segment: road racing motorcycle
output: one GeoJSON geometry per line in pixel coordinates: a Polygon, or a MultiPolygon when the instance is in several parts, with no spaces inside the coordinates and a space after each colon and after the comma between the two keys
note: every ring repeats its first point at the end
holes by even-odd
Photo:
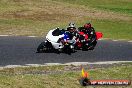
{"type": "Polygon", "coordinates": [[[79,37],[77,39],[77,43],[76,41],[75,48],[79,50],[80,50],[80,49],[85,51],[89,50],[93,50],[95,47],[97,43],[97,40],[101,38],[102,38],[103,34],[100,32],[93,32],[92,36],[89,40],[89,35],[86,33],[82,31],[79,32],[79,37]]]}
{"type": "Polygon", "coordinates": [[[75,51],[74,46],[75,42],[76,41],[70,40],[69,35],[70,34],[64,31],[66,30],[61,30],[58,28],[51,30],[47,33],[46,38],[46,40],[39,45],[37,49],[38,54],[40,52],[54,52],[54,51],[58,53],[63,52],[70,54],[70,53],[75,51]]]}

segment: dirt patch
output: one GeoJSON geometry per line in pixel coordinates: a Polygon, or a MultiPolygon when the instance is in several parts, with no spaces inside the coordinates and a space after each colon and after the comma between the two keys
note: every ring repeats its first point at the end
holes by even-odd
{"type": "Polygon", "coordinates": [[[69,5],[71,4],[66,5],[63,3],[53,1],[45,0],[40,0],[40,2],[35,2],[31,0],[27,1],[29,2],[23,0],[23,2],[22,3],[18,3],[22,1],[18,0],[13,0],[13,3],[17,3],[16,4],[18,7],[20,4],[21,9],[19,10],[14,11],[10,11],[2,13],[2,15],[0,15],[1,18],[11,18],[28,19],[32,20],[47,21],[57,21],[76,20],[88,17],[94,19],[115,19],[120,20],[131,21],[132,19],[132,18],[128,16],[115,13],[104,11],[97,10],[92,8],[88,8],[81,6],[77,7],[79,6],[69,5]],[[28,9],[23,9],[26,7],[28,9]]]}
{"type": "Polygon", "coordinates": [[[121,20],[128,21],[132,21],[132,17],[124,15],[111,12],[104,11],[98,10],[91,8],[89,9],[84,7],[81,7],[77,8],[72,8],[68,9],[70,8],[65,8],[61,11],[63,12],[67,13],[65,14],[70,13],[72,15],[76,16],[77,18],[90,17],[88,18],[99,19],[112,19],[121,20]]]}
{"type": "Polygon", "coordinates": [[[22,11],[10,12],[9,12],[3,15],[3,17],[7,18],[11,18],[24,19],[34,20],[43,21],[58,21],[68,18],[66,19],[70,19],[72,16],[67,14],[59,13],[53,13],[51,14],[44,11],[38,11],[34,12],[36,11],[24,10],[20,10],[22,11]]]}

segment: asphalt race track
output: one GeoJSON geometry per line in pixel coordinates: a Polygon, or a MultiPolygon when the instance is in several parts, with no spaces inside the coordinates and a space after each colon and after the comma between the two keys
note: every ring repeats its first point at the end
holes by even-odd
{"type": "Polygon", "coordinates": [[[36,38],[30,37],[13,37],[9,36],[11,37],[0,37],[0,66],[13,65],[20,65],[33,64],[37,64],[54,63],[62,63],[79,62],[90,62],[107,61],[132,61],[132,42],[122,41],[103,40],[98,41],[98,43],[96,47],[93,51],[82,51],[80,50],[70,55],[63,53],[59,54],[53,53],[36,53],[36,50],[38,46],[44,39],[39,37],[34,37],[36,38]]]}

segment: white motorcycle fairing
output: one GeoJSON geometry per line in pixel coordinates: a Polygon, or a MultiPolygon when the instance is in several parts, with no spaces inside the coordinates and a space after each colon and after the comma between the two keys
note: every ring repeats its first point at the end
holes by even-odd
{"type": "Polygon", "coordinates": [[[53,47],[53,48],[58,49],[63,47],[62,43],[61,42],[59,43],[57,42],[60,38],[64,37],[64,34],[57,36],[53,36],[52,32],[53,34],[53,31],[57,30],[55,29],[51,30],[50,30],[46,36],[46,40],[50,42],[51,42],[51,43],[53,47]]]}

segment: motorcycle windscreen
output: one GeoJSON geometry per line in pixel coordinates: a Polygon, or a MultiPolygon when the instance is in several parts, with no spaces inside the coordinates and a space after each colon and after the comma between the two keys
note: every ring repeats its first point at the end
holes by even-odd
{"type": "Polygon", "coordinates": [[[96,36],[97,40],[103,37],[103,34],[100,32],[96,32],[96,36]]]}

